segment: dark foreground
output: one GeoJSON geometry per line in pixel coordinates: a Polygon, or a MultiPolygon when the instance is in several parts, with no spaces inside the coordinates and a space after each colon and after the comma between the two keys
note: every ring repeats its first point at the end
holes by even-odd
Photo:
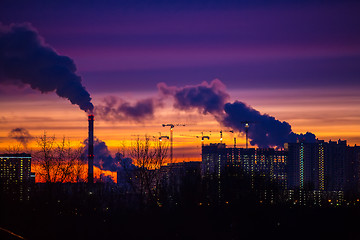
{"type": "MultiPolygon", "coordinates": [[[[33,240],[48,239],[175,239],[359,239],[360,235],[359,222],[360,210],[356,208],[311,208],[299,207],[295,208],[274,206],[233,206],[229,205],[220,207],[206,206],[164,208],[158,207],[143,209],[128,209],[119,207],[115,210],[111,209],[100,209],[94,208],[86,211],[74,208],[70,211],[64,208],[60,209],[55,205],[32,206],[25,204],[19,204],[15,206],[1,206],[1,212],[0,227],[7,229],[27,239],[33,240]]],[[[0,231],[0,239],[21,239],[2,231],[0,231]]]]}

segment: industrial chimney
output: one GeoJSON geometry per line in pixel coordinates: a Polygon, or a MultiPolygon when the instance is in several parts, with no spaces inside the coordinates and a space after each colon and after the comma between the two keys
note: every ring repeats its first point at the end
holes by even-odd
{"type": "Polygon", "coordinates": [[[94,133],[93,135],[94,129],[94,115],[89,115],[88,118],[89,129],[88,132],[88,183],[91,184],[93,183],[94,179],[93,167],[94,155],[94,133]]]}

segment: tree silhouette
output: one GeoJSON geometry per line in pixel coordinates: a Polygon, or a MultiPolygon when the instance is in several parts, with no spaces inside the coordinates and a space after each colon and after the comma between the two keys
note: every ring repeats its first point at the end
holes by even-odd
{"type": "Polygon", "coordinates": [[[71,142],[64,137],[61,141],[57,142],[55,136],[47,136],[45,132],[44,134],[36,139],[39,150],[35,151],[33,155],[34,162],[37,167],[36,175],[37,173],[42,182],[51,183],[77,182],[82,181],[81,173],[83,172],[84,165],[81,159],[81,148],[71,146],[71,142]]]}
{"type": "Polygon", "coordinates": [[[139,195],[141,204],[145,203],[157,205],[158,201],[161,173],[159,169],[170,161],[167,157],[168,147],[168,143],[161,141],[157,141],[150,139],[150,137],[145,135],[143,139],[139,137],[131,143],[128,151],[132,161],[131,163],[119,160],[121,165],[125,173],[125,176],[130,184],[133,191],[139,195]]]}

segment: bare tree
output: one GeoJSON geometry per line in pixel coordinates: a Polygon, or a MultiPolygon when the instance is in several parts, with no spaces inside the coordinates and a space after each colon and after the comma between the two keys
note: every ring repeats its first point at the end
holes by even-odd
{"type": "Polygon", "coordinates": [[[139,194],[142,202],[146,202],[149,201],[154,204],[158,201],[158,188],[161,175],[159,169],[168,163],[167,153],[168,151],[168,143],[161,141],[157,141],[151,140],[149,136],[145,136],[142,140],[139,136],[135,141],[133,141],[129,150],[129,155],[133,161],[130,167],[129,163],[121,162],[122,167],[127,174],[130,183],[134,191],[139,194]],[[129,168],[135,166],[131,169],[129,168]]]}
{"type": "Polygon", "coordinates": [[[60,183],[73,181],[76,180],[80,181],[78,173],[81,169],[83,164],[80,159],[81,153],[81,147],[72,147],[70,141],[64,137],[60,142],[57,142],[55,136],[48,137],[45,132],[44,134],[36,139],[39,150],[35,152],[34,157],[34,161],[38,168],[37,174],[39,175],[41,179],[48,183],[60,182],[60,183]]]}
{"type": "Polygon", "coordinates": [[[128,151],[129,146],[128,146],[124,140],[120,142],[117,149],[117,153],[119,153],[123,156],[127,156],[126,155],[128,151]]]}
{"type": "Polygon", "coordinates": [[[79,158],[77,159],[76,159],[73,167],[73,171],[72,175],[70,179],[71,182],[85,182],[87,181],[85,173],[87,169],[86,168],[86,163],[84,159],[80,158],[79,158]]]}
{"type": "Polygon", "coordinates": [[[24,152],[23,146],[21,144],[17,144],[15,145],[11,145],[7,146],[7,147],[4,151],[5,153],[10,154],[18,154],[22,152],[24,152]]]}

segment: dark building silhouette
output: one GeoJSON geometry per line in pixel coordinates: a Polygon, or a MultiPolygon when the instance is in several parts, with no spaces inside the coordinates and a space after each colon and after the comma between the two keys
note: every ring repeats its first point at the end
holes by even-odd
{"type": "Polygon", "coordinates": [[[185,182],[183,181],[188,181],[194,183],[195,183],[198,177],[200,177],[201,169],[201,162],[197,161],[192,161],[188,162],[185,162],[171,163],[165,166],[162,166],[160,169],[162,177],[163,184],[177,188],[173,191],[179,192],[181,185],[185,182]]]}
{"type": "Polygon", "coordinates": [[[224,172],[225,166],[228,160],[228,149],[227,149],[225,144],[221,143],[213,144],[208,145],[202,146],[202,161],[201,170],[202,176],[216,176],[220,178],[222,173],[224,172]]]}
{"type": "Polygon", "coordinates": [[[346,184],[349,177],[347,173],[350,166],[351,160],[346,157],[348,157],[347,152],[347,142],[339,140],[338,142],[334,141],[330,141],[327,143],[321,143],[325,145],[325,157],[324,155],[325,166],[324,175],[325,189],[331,191],[343,191],[347,188],[346,184]]]}
{"type": "Polygon", "coordinates": [[[249,199],[255,197],[254,201],[265,203],[271,203],[282,200],[287,186],[287,176],[286,172],[287,152],[283,150],[279,150],[271,148],[226,148],[225,144],[210,144],[202,147],[202,177],[207,194],[206,201],[214,202],[218,204],[227,203],[230,201],[237,201],[244,202],[244,199],[249,199]]]}
{"type": "Polygon", "coordinates": [[[338,142],[332,141],[326,142],[319,140],[315,143],[307,143],[303,142],[293,143],[289,143],[285,146],[289,155],[289,159],[287,167],[288,177],[288,185],[290,189],[297,188],[308,190],[333,191],[358,191],[356,182],[358,181],[359,151],[359,147],[351,147],[347,146],[347,142],[339,140],[338,142]]]}
{"type": "Polygon", "coordinates": [[[284,150],[278,150],[271,148],[230,148],[226,148],[225,144],[210,144],[202,147],[202,175],[205,176],[214,175],[220,178],[226,168],[230,168],[237,169],[244,172],[249,176],[253,177],[256,175],[267,177],[279,182],[285,190],[287,183],[286,167],[287,159],[287,152],[284,150]]]}
{"type": "Polygon", "coordinates": [[[194,202],[198,193],[198,184],[200,183],[201,171],[201,162],[197,161],[193,161],[189,162],[184,162],[172,163],[167,165],[160,168],[161,176],[161,185],[163,193],[163,200],[171,204],[178,203],[194,202]]]}
{"type": "Polygon", "coordinates": [[[300,204],[307,204],[311,202],[318,205],[324,204],[324,202],[328,202],[332,205],[334,204],[339,205],[343,203],[345,199],[352,201],[359,197],[359,178],[360,148],[356,146],[352,147],[348,146],[346,141],[333,141],[325,142],[321,139],[314,143],[298,142],[285,144],[285,147],[288,152],[288,162],[287,166],[288,182],[288,188],[293,193],[298,194],[297,198],[300,204]]]}
{"type": "Polygon", "coordinates": [[[285,148],[288,152],[288,161],[287,165],[288,181],[288,185],[289,189],[300,188],[298,189],[315,190],[325,190],[325,175],[324,171],[325,157],[324,142],[314,143],[310,143],[300,142],[298,143],[289,143],[285,144],[285,148]]]}
{"type": "Polygon", "coordinates": [[[348,146],[346,141],[333,141],[325,142],[322,140],[318,140],[314,143],[301,142],[293,143],[287,143],[284,150],[279,150],[271,148],[226,148],[225,144],[211,144],[202,147],[202,177],[214,177],[220,179],[227,175],[232,174],[233,177],[240,173],[247,177],[252,189],[257,190],[259,194],[267,194],[263,199],[268,198],[269,192],[275,197],[274,191],[280,194],[279,189],[288,202],[303,205],[313,204],[318,205],[322,205],[327,202],[334,204],[342,204],[345,198],[351,201],[358,198],[360,191],[360,147],[356,146],[352,147],[348,146]]]}
{"type": "Polygon", "coordinates": [[[31,155],[23,153],[21,154],[0,154],[0,180],[1,198],[8,200],[28,200],[30,195],[31,174],[31,155]]]}
{"type": "Polygon", "coordinates": [[[347,160],[348,158],[347,167],[345,171],[345,175],[347,176],[345,180],[345,192],[349,192],[353,195],[354,194],[359,194],[360,192],[360,146],[356,146],[351,147],[349,146],[347,147],[346,156],[347,160]]]}
{"type": "Polygon", "coordinates": [[[271,148],[260,148],[256,150],[255,161],[255,172],[265,177],[269,177],[273,181],[277,183],[281,188],[286,189],[287,185],[287,178],[286,167],[288,156],[287,151],[283,150],[278,150],[271,148]]]}
{"type": "Polygon", "coordinates": [[[177,178],[176,182],[180,183],[181,179],[186,176],[193,175],[200,175],[201,163],[202,162],[196,161],[192,161],[188,162],[183,162],[171,163],[160,168],[161,172],[167,176],[172,175],[176,177],[177,178]]]}

